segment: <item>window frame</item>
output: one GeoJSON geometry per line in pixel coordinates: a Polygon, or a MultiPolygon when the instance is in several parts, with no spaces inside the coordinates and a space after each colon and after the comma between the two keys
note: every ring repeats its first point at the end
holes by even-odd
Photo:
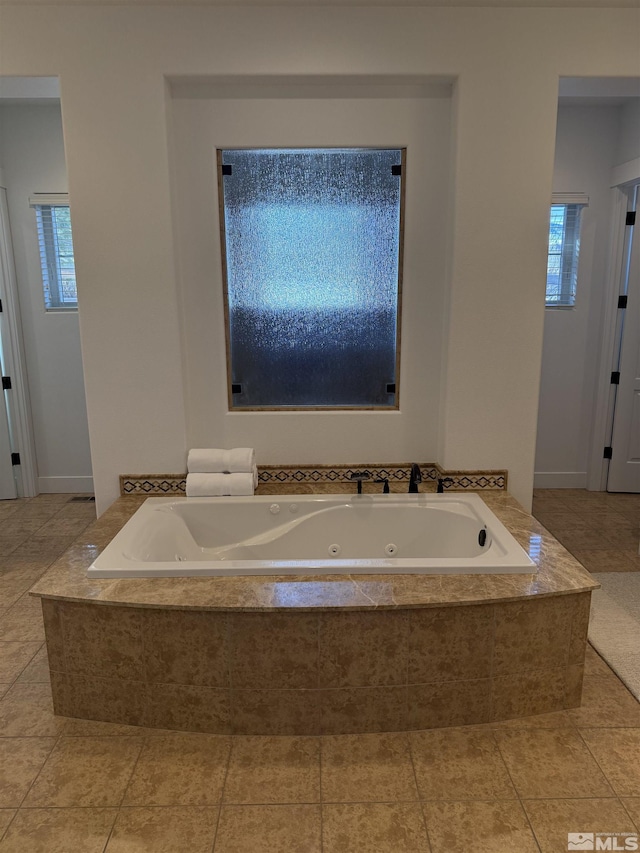
{"type": "MultiPolygon", "coordinates": [[[[54,208],[65,208],[70,211],[69,199],[68,194],[37,194],[29,198],[29,203],[35,214],[44,306],[45,312],[77,312],[78,308],[77,291],[77,284],[75,272],[75,259],[72,246],[71,256],[74,260],[73,271],[73,278],[76,295],[75,300],[64,300],[61,295],[61,283],[62,273],[57,231],[54,227],[54,208]]],[[[71,241],[73,237],[71,232],[71,241]]]]}
{"type": "Polygon", "coordinates": [[[547,276],[545,294],[545,308],[565,310],[575,309],[577,297],[577,291],[580,257],[580,244],[583,212],[589,203],[589,198],[583,193],[554,193],[549,210],[549,223],[547,245],[547,276]],[[551,220],[553,207],[564,207],[566,216],[569,208],[575,208],[572,214],[574,220],[572,225],[573,231],[568,242],[563,241],[560,252],[552,254],[560,256],[560,299],[549,299],[549,260],[551,256],[551,220]],[[568,293],[563,295],[566,285],[568,280],[568,293]]]}
{"type": "Polygon", "coordinates": [[[233,413],[252,412],[360,412],[364,411],[385,412],[395,412],[400,410],[401,330],[404,248],[404,234],[406,182],[406,145],[314,146],[228,146],[216,147],[216,169],[218,188],[218,205],[224,312],[228,411],[233,413]],[[400,151],[401,160],[398,238],[397,301],[395,339],[395,382],[394,403],[390,405],[350,406],[330,405],[267,405],[239,406],[234,403],[231,352],[231,338],[227,257],[223,172],[223,155],[228,150],[261,151],[271,150],[275,151],[302,150],[315,150],[389,150],[394,149],[400,151]]]}

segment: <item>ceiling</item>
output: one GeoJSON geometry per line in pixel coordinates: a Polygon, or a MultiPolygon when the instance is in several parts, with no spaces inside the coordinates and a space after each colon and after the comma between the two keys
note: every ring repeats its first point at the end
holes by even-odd
{"type": "Polygon", "coordinates": [[[640,77],[614,77],[606,78],[566,77],[560,79],[559,88],[559,103],[564,106],[578,105],[585,106],[621,106],[632,100],[640,98],[640,77]]]}
{"type": "Polygon", "coordinates": [[[365,6],[394,7],[410,6],[415,7],[532,7],[561,8],[565,7],[600,8],[638,8],[638,0],[65,0],[22,0],[0,0],[0,6],[49,5],[76,5],[80,6],[109,5],[141,6],[150,5],[193,6],[250,6],[351,7],[365,6]]]}
{"type": "MultiPolygon", "coordinates": [[[[564,105],[579,104],[618,106],[640,97],[640,77],[562,77],[559,84],[559,102],[564,105]]],[[[57,77],[18,77],[0,76],[0,105],[21,102],[56,102],[59,98],[59,83],[57,77]]],[[[351,80],[352,86],[358,83],[358,97],[366,94],[363,83],[376,87],[375,96],[381,96],[378,90],[383,84],[401,86],[407,90],[404,97],[441,97],[450,95],[452,80],[430,78],[428,87],[424,80],[416,80],[410,77],[377,79],[351,80]]],[[[201,88],[210,98],[212,78],[192,78],[176,85],[177,91],[173,95],[189,97],[198,97],[201,88]]],[[[218,92],[216,97],[239,97],[235,78],[224,79],[229,92],[218,92]]],[[[317,97],[336,96],[335,92],[327,94],[321,85],[322,81],[313,81],[318,89],[317,97]]],[[[283,87],[287,81],[273,78],[270,85],[283,87]]],[[[309,92],[305,92],[305,96],[310,97],[309,92]]],[[[218,80],[218,89],[222,83],[218,80]]],[[[287,93],[280,92],[280,97],[287,93]]],[[[307,81],[307,87],[312,84],[307,81]]]]}

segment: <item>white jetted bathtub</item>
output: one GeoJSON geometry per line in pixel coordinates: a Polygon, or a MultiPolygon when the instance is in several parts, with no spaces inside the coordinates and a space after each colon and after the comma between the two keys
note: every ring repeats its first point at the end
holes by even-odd
{"type": "Polygon", "coordinates": [[[181,577],[200,576],[350,574],[452,574],[531,573],[537,571],[534,563],[478,495],[383,494],[379,495],[318,495],[191,498],[178,500],[170,498],[148,498],[86,572],[93,578],[181,577]]]}

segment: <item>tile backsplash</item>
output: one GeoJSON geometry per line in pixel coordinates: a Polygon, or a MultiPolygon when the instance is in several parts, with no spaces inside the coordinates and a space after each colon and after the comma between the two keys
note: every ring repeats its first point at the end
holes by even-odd
{"type": "MultiPolygon", "coordinates": [[[[323,493],[328,485],[350,483],[352,474],[356,472],[366,472],[370,474],[370,482],[387,478],[392,486],[408,483],[410,475],[410,464],[332,465],[308,465],[288,466],[268,465],[258,466],[259,478],[258,493],[261,486],[288,485],[323,486],[323,493]]],[[[439,478],[449,478],[452,482],[446,484],[446,491],[465,491],[506,490],[508,476],[506,470],[445,471],[436,463],[420,463],[423,480],[423,490],[432,492],[439,478]]],[[[120,495],[184,495],[186,490],[186,473],[173,474],[132,474],[120,475],[120,495]]]]}

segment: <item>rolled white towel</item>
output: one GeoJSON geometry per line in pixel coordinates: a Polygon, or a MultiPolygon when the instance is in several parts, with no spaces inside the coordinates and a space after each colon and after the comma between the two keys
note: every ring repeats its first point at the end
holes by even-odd
{"type": "Polygon", "coordinates": [[[212,448],[198,448],[189,450],[187,464],[188,473],[244,473],[251,472],[255,466],[255,452],[253,448],[216,449],[212,448]]]}
{"type": "Polygon", "coordinates": [[[254,472],[228,474],[202,473],[188,473],[186,480],[186,497],[225,496],[245,496],[254,494],[254,472]]]}

